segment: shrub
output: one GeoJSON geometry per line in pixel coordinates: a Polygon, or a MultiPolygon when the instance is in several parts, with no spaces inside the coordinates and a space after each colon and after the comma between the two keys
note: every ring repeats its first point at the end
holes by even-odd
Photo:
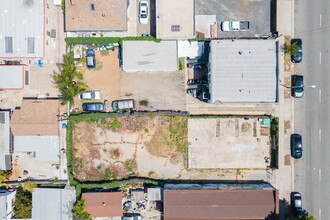
{"type": "Polygon", "coordinates": [[[16,218],[31,218],[32,210],[32,193],[28,191],[26,191],[21,188],[19,188],[16,193],[16,195],[14,203],[14,213],[16,218]]]}
{"type": "Polygon", "coordinates": [[[72,215],[73,219],[92,220],[90,219],[92,219],[90,215],[90,214],[85,211],[85,207],[84,200],[78,200],[74,205],[72,209],[72,215]]]}

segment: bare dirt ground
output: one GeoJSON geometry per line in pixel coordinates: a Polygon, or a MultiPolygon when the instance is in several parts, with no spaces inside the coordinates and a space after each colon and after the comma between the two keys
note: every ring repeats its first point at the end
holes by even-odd
{"type": "Polygon", "coordinates": [[[187,131],[181,128],[187,126],[187,119],[183,117],[178,118],[174,117],[148,116],[132,116],[113,119],[113,118],[83,121],[75,125],[75,129],[73,134],[74,152],[73,172],[76,178],[82,180],[120,179],[132,176],[138,176],[156,178],[160,178],[177,177],[184,168],[184,151],[187,146],[187,131]],[[181,129],[183,132],[176,130],[181,129]]]}
{"type": "MultiPolygon", "coordinates": [[[[119,62],[117,57],[118,55],[118,50],[112,51],[110,50],[108,55],[102,56],[99,51],[95,51],[96,63],[96,69],[88,69],[85,65],[79,69],[83,73],[84,77],[84,82],[89,86],[90,90],[97,90],[101,92],[101,103],[105,100],[111,101],[119,99],[119,85],[120,77],[119,62]]],[[[75,107],[80,109],[82,101],[76,98],[75,101],[75,107]]]]}

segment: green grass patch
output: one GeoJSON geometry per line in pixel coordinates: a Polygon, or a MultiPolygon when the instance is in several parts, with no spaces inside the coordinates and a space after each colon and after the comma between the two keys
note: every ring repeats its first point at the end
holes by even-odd
{"type": "Polygon", "coordinates": [[[187,153],[188,149],[188,119],[185,117],[172,117],[171,116],[170,121],[168,128],[168,134],[167,141],[169,145],[175,145],[178,152],[185,154],[187,153]]]}
{"type": "Polygon", "coordinates": [[[114,131],[118,130],[121,126],[122,125],[121,122],[116,119],[114,120],[113,121],[108,123],[108,129],[112,129],[110,130],[114,131]]]}
{"type": "Polygon", "coordinates": [[[161,39],[157,39],[151,36],[147,36],[149,37],[126,37],[122,38],[116,37],[67,37],[65,40],[68,45],[85,44],[94,44],[98,46],[109,44],[117,43],[121,45],[122,45],[122,41],[147,41],[153,41],[158,43],[161,42],[161,39]]]}

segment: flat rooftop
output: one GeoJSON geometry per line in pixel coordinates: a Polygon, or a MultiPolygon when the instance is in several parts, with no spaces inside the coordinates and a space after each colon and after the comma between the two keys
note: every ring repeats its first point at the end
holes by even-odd
{"type": "Polygon", "coordinates": [[[217,104],[222,103],[273,103],[277,102],[277,79],[278,65],[277,60],[278,42],[274,40],[211,40],[210,47],[211,50],[209,58],[210,68],[210,81],[209,85],[210,93],[210,98],[209,102],[217,104]]]}
{"type": "Polygon", "coordinates": [[[43,57],[44,55],[43,48],[44,50],[44,1],[40,0],[36,1],[32,0],[1,0],[0,13],[1,17],[0,22],[0,44],[4,46],[0,51],[0,57],[3,58],[19,57],[20,58],[43,57]]]}
{"type": "Polygon", "coordinates": [[[245,0],[205,0],[196,0],[196,31],[197,31],[205,35],[205,37],[210,38],[210,25],[215,24],[214,37],[217,38],[250,38],[267,37],[271,36],[273,32],[276,32],[276,1],[268,0],[249,1],[245,0]],[[250,27],[248,31],[231,31],[225,32],[221,30],[221,23],[224,21],[245,21],[250,21],[250,27]]]}
{"type": "Polygon", "coordinates": [[[0,89],[6,90],[9,89],[22,89],[24,85],[23,83],[24,73],[24,66],[20,65],[0,65],[0,89]]]}
{"type": "Polygon", "coordinates": [[[10,143],[10,112],[8,111],[0,111],[0,170],[10,170],[11,168],[11,162],[10,143]]]}
{"type": "Polygon", "coordinates": [[[251,118],[247,120],[243,118],[210,118],[206,119],[196,118],[190,118],[188,121],[188,144],[188,167],[191,168],[205,169],[214,168],[232,168],[236,169],[249,168],[261,168],[265,169],[271,164],[265,161],[265,157],[270,157],[269,128],[268,126],[262,126],[260,121],[255,118],[251,118]]]}
{"type": "Polygon", "coordinates": [[[181,1],[173,0],[156,0],[156,34],[157,38],[164,39],[185,39],[194,38],[195,32],[194,27],[195,5],[194,0],[179,0],[181,1]]]}
{"type": "Polygon", "coordinates": [[[65,0],[65,30],[68,31],[127,31],[127,1],[123,0],[99,0],[95,1],[87,0],[65,0]]]}
{"type": "Polygon", "coordinates": [[[162,41],[158,43],[151,41],[123,41],[122,60],[123,58],[123,70],[127,72],[148,71],[176,71],[178,68],[178,60],[177,41],[162,41]]]}

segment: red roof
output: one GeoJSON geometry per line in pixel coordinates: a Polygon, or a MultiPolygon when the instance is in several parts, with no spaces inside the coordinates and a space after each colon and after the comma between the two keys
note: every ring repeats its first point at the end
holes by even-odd
{"type": "Polygon", "coordinates": [[[85,200],[85,204],[86,210],[92,217],[115,217],[122,216],[122,193],[120,192],[101,192],[99,193],[82,193],[82,199],[85,200]]]}
{"type": "Polygon", "coordinates": [[[165,220],[227,220],[240,219],[249,220],[264,219],[268,217],[267,219],[275,219],[275,215],[279,213],[279,206],[278,191],[274,190],[164,190],[164,214],[165,220]]]}

